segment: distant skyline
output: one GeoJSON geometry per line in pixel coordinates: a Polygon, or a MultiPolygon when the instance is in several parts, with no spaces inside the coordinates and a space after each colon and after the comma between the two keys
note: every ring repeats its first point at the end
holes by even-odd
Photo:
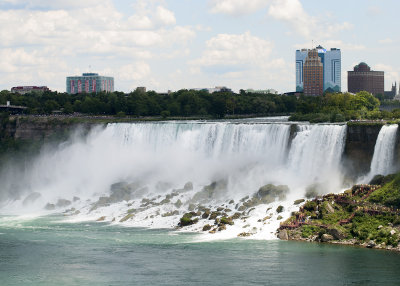
{"type": "Polygon", "coordinates": [[[66,88],[66,77],[92,72],[115,77],[115,90],[129,92],[140,86],[146,86],[148,90],[161,91],[220,86],[227,86],[236,91],[242,88],[265,89],[272,88],[282,92],[295,91],[295,50],[320,45],[327,49],[338,48],[342,50],[342,91],[347,91],[347,72],[360,62],[366,62],[372,69],[385,72],[385,90],[390,90],[392,83],[400,80],[400,71],[398,15],[400,10],[400,2],[396,0],[338,0],[333,2],[312,0],[139,0],[1,0],[0,5],[0,90],[10,90],[12,86],[25,85],[45,85],[54,90],[64,92],[66,88]]]}

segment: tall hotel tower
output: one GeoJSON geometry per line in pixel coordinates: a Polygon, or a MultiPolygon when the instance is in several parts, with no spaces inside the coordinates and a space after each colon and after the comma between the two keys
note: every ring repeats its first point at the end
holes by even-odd
{"type": "MultiPolygon", "coordinates": [[[[341,53],[340,49],[333,48],[329,51],[320,46],[316,47],[316,48],[323,67],[323,91],[334,92],[341,92],[341,53]]],[[[304,67],[305,61],[308,55],[309,49],[302,49],[300,50],[296,50],[296,92],[304,92],[304,67]]]]}
{"type": "Polygon", "coordinates": [[[305,60],[303,70],[303,75],[304,79],[303,83],[304,91],[304,95],[309,96],[323,96],[323,65],[316,49],[308,50],[308,55],[305,60]]]}

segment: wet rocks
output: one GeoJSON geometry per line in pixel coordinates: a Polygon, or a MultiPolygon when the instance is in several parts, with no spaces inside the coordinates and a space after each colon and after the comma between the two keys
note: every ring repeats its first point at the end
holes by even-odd
{"type": "Polygon", "coordinates": [[[212,226],[208,224],[204,225],[202,230],[204,231],[208,231],[211,230],[212,226]]]}
{"type": "Polygon", "coordinates": [[[105,220],[106,218],[106,216],[103,216],[101,217],[96,220],[97,222],[101,222],[105,220]]]}
{"type": "Polygon", "coordinates": [[[64,199],[59,199],[56,204],[57,207],[66,207],[70,205],[71,205],[71,201],[64,199]]]}
{"type": "Polygon", "coordinates": [[[176,208],[180,208],[183,204],[179,198],[175,203],[174,205],[176,208]]]}
{"type": "Polygon", "coordinates": [[[193,184],[192,182],[188,182],[184,185],[183,190],[185,191],[189,191],[193,190],[193,184]]]}
{"type": "Polygon", "coordinates": [[[279,213],[283,212],[284,208],[284,207],[280,205],[280,206],[277,207],[276,212],[279,213]]]}
{"type": "Polygon", "coordinates": [[[223,224],[233,225],[234,223],[232,217],[223,217],[220,219],[220,223],[223,224]]]}
{"type": "Polygon", "coordinates": [[[193,213],[187,213],[182,216],[178,225],[178,226],[182,227],[194,224],[198,222],[198,219],[192,219],[193,215],[193,213]]]}
{"type": "Polygon", "coordinates": [[[333,236],[325,233],[326,234],[322,234],[321,239],[322,242],[329,242],[333,240],[334,240],[333,236]]]}
{"type": "Polygon", "coordinates": [[[45,207],[43,207],[47,210],[55,210],[55,205],[50,203],[47,203],[45,207]]]}
{"type": "Polygon", "coordinates": [[[134,217],[134,214],[127,214],[126,216],[119,220],[121,221],[118,222],[122,222],[121,223],[126,221],[134,217]]]}
{"type": "Polygon", "coordinates": [[[281,230],[279,230],[278,233],[278,238],[282,240],[289,240],[289,238],[287,230],[283,229],[281,230]]]}
{"type": "Polygon", "coordinates": [[[165,217],[167,217],[177,215],[179,215],[179,211],[177,210],[173,210],[175,211],[165,213],[160,216],[165,217]]]}
{"type": "Polygon", "coordinates": [[[298,205],[306,201],[303,199],[299,199],[294,201],[294,205],[298,205]]]}
{"type": "Polygon", "coordinates": [[[284,185],[280,185],[276,186],[272,184],[267,184],[269,185],[262,186],[258,191],[255,196],[260,199],[263,203],[269,203],[275,201],[276,199],[283,200],[286,198],[286,194],[290,191],[289,190],[288,186],[284,185]]]}

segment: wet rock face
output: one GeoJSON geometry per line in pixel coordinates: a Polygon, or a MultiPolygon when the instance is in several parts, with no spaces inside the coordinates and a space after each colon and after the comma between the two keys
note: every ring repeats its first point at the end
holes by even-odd
{"type": "Polygon", "coordinates": [[[369,172],[369,168],[371,163],[374,151],[375,143],[382,125],[369,125],[357,125],[355,126],[348,126],[347,131],[346,142],[344,152],[344,164],[347,170],[346,174],[354,174],[356,177],[362,174],[365,174],[369,172]]]}

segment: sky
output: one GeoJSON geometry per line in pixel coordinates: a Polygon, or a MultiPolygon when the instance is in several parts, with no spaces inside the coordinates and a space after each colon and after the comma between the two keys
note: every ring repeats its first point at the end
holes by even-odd
{"type": "Polygon", "coordinates": [[[308,0],[0,0],[0,90],[22,85],[44,85],[63,93],[66,89],[66,77],[91,72],[114,77],[116,91],[130,92],[140,85],[159,92],[172,90],[226,86],[236,91],[240,89],[275,89],[281,92],[295,91],[295,50],[320,45],[327,49],[340,48],[342,53],[342,91],[347,91],[347,72],[363,60],[373,69],[385,71],[385,90],[389,90],[393,82],[400,81],[400,27],[399,22],[400,0],[340,0],[330,1],[308,0]]]}

